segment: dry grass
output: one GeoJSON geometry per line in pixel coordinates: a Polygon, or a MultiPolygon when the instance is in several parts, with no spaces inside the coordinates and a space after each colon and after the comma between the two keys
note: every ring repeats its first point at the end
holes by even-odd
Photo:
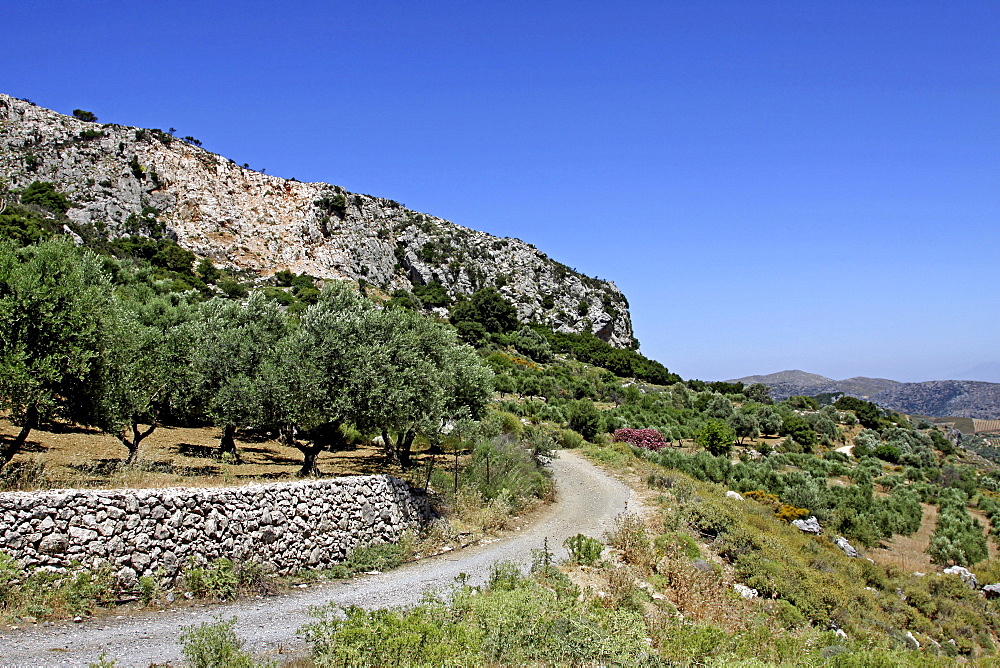
{"type": "MultiPolygon", "coordinates": [[[[44,464],[43,478],[29,483],[29,487],[42,488],[80,487],[91,488],[151,488],[176,486],[195,487],[228,486],[254,481],[292,479],[301,466],[302,456],[298,450],[274,441],[240,434],[236,443],[243,463],[226,463],[215,457],[221,430],[214,428],[160,427],[142,442],[137,465],[128,469],[121,468],[128,453],[117,439],[92,428],[67,425],[52,431],[33,430],[22,452],[15,457],[14,463],[44,464]]],[[[324,452],[319,456],[318,465],[323,474],[331,476],[399,472],[384,464],[379,447],[365,445],[344,452],[324,452]]],[[[16,428],[7,419],[0,419],[0,436],[10,438],[16,434],[16,428]]]]}
{"type": "Polygon", "coordinates": [[[921,527],[917,532],[910,536],[896,536],[884,542],[885,547],[867,550],[867,556],[880,564],[896,566],[905,572],[918,572],[929,573],[935,571],[937,567],[932,563],[926,551],[937,522],[938,507],[928,504],[921,504],[923,515],[921,527]]]}
{"type": "MultiPolygon", "coordinates": [[[[930,557],[926,552],[937,523],[938,510],[936,506],[922,503],[923,515],[920,529],[911,536],[896,536],[883,542],[884,547],[869,550],[865,554],[880,564],[896,566],[905,572],[919,572],[928,573],[936,571],[938,566],[932,563],[930,557]]],[[[978,520],[988,533],[992,526],[984,513],[974,508],[968,508],[973,518],[978,520]]],[[[994,540],[988,540],[989,558],[995,558],[1000,553],[994,540]]]]}

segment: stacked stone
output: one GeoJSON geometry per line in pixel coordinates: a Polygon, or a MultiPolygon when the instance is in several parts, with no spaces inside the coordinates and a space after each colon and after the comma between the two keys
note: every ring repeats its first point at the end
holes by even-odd
{"type": "Polygon", "coordinates": [[[417,527],[432,517],[425,496],[389,474],[226,488],[180,488],[129,490],[62,490],[31,493],[0,493],[0,548],[28,567],[69,567],[75,562],[92,569],[110,563],[123,584],[133,583],[139,576],[176,576],[187,563],[203,564],[222,557],[238,562],[255,561],[269,571],[284,574],[306,567],[324,567],[341,560],[357,545],[396,541],[406,529],[417,527]]]}

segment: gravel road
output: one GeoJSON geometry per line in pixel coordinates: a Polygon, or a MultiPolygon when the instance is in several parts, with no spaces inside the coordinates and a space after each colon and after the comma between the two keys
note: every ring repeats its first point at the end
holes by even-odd
{"type": "Polygon", "coordinates": [[[493,563],[506,560],[529,565],[531,550],[540,548],[546,538],[559,559],[566,555],[561,546],[566,537],[580,533],[600,537],[616,516],[626,510],[638,510],[636,501],[627,487],[571,451],[562,451],[552,464],[556,486],[556,502],[545,508],[530,526],[494,542],[413,562],[390,572],[343,581],[315,585],[280,597],[256,599],[229,604],[202,606],[119,617],[101,617],[75,624],[67,623],[16,630],[0,629],[0,666],[85,666],[106,651],[108,657],[118,659],[118,665],[147,667],[153,663],[178,665],[181,661],[178,639],[183,626],[209,621],[218,616],[238,618],[236,633],[247,642],[245,647],[260,657],[305,650],[306,643],[296,632],[309,621],[308,608],[332,602],[374,608],[416,603],[426,588],[450,585],[461,572],[467,574],[472,585],[484,581],[493,563]]]}

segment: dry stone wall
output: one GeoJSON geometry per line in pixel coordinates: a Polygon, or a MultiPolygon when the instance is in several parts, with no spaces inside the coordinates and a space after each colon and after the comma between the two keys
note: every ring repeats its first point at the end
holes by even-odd
{"type": "Polygon", "coordinates": [[[213,489],[176,488],[128,490],[67,490],[0,494],[0,549],[28,566],[69,567],[76,561],[87,568],[110,564],[125,585],[144,575],[176,576],[190,560],[201,563],[224,557],[239,561],[256,561],[272,572],[287,573],[306,567],[323,567],[342,560],[354,546],[398,540],[402,533],[431,519],[432,511],[425,496],[400,479],[388,475],[365,476],[213,489]]]}

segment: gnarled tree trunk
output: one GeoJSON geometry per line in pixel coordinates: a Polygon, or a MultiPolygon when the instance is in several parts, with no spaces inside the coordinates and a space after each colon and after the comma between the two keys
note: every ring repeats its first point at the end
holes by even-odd
{"type": "Polygon", "coordinates": [[[222,458],[228,454],[234,462],[241,463],[242,461],[236,446],[235,437],[236,429],[236,425],[231,424],[223,426],[223,431],[219,446],[219,457],[222,458]]]}
{"type": "Polygon", "coordinates": [[[29,434],[33,429],[37,427],[38,419],[38,412],[36,406],[32,405],[27,408],[24,421],[18,434],[13,441],[10,442],[0,450],[0,469],[6,466],[18,453],[24,445],[29,434]]]}
{"type": "Polygon", "coordinates": [[[391,440],[388,430],[382,429],[381,434],[383,439],[386,462],[390,464],[397,464],[404,468],[408,468],[412,466],[411,452],[412,444],[416,434],[415,430],[411,428],[400,434],[398,433],[395,441],[391,440]]]}
{"type": "Polygon", "coordinates": [[[129,453],[124,465],[125,467],[133,465],[136,461],[141,441],[150,435],[155,431],[157,425],[155,423],[150,425],[145,431],[141,430],[138,423],[133,422],[131,426],[132,435],[130,439],[125,429],[116,436],[127,449],[129,453]]]}

